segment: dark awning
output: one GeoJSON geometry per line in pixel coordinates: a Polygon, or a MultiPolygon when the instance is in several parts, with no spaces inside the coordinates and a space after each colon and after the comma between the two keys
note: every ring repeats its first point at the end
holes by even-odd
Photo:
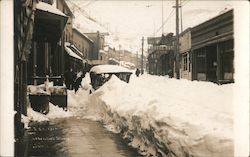
{"type": "Polygon", "coordinates": [[[43,2],[39,2],[37,5],[35,13],[34,30],[33,39],[36,41],[59,41],[66,23],[67,23],[68,17],[63,13],[59,10],[55,8],[49,4],[43,2]]]}
{"type": "Polygon", "coordinates": [[[209,38],[205,40],[194,43],[192,43],[192,48],[193,50],[201,48],[206,46],[209,45],[222,42],[233,39],[233,31],[231,31],[217,36],[215,36],[211,38],[209,38]]]}

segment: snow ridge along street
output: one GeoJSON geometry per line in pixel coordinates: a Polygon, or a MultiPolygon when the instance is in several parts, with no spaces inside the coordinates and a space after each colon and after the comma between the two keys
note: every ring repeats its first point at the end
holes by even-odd
{"type": "Polygon", "coordinates": [[[85,89],[78,92],[77,95],[72,95],[70,101],[74,102],[70,106],[77,106],[84,110],[82,116],[103,122],[109,130],[123,135],[124,139],[128,140],[129,144],[138,149],[142,155],[165,156],[170,155],[179,157],[186,156],[201,156],[226,157],[233,156],[233,108],[232,104],[233,94],[233,84],[220,86],[209,82],[204,82],[170,79],[166,77],[158,76],[153,76],[145,74],[138,78],[133,75],[129,84],[121,81],[114,76],[105,84],[91,95],[87,95],[89,82],[87,74],[82,83],[85,89]]]}
{"type": "Polygon", "coordinates": [[[100,88],[91,94],[89,94],[90,84],[88,72],[82,82],[83,87],[75,95],[74,91],[68,91],[68,111],[63,111],[51,104],[52,112],[47,115],[39,115],[30,109],[28,111],[28,120],[39,121],[48,120],[56,118],[74,116],[78,119],[89,119],[102,122],[109,131],[121,134],[126,141],[132,146],[138,149],[141,154],[145,156],[173,156],[182,157],[187,156],[210,157],[226,157],[233,156],[234,151],[233,134],[233,92],[234,84],[229,84],[220,86],[214,83],[171,79],[167,77],[159,76],[153,76],[145,74],[138,77],[132,75],[129,84],[125,83],[114,76],[100,88]]]}

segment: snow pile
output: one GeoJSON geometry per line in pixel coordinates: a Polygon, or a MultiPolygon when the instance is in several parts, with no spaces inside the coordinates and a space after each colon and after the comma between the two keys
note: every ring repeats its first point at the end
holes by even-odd
{"type": "Polygon", "coordinates": [[[164,77],[145,75],[137,78],[133,75],[129,84],[125,83],[114,76],[105,84],[95,92],[89,96],[89,102],[82,103],[79,95],[76,101],[85,106],[86,116],[90,115],[97,120],[101,120],[109,130],[123,134],[124,138],[128,140],[132,146],[138,148],[142,154],[146,155],[161,156],[166,156],[170,154],[174,156],[182,157],[187,156],[211,156],[216,157],[227,156],[233,156],[233,114],[232,110],[233,84],[219,86],[213,83],[171,79],[164,77]]]}
{"type": "Polygon", "coordinates": [[[109,58],[109,63],[115,65],[119,65],[126,68],[131,69],[135,69],[135,64],[134,64],[130,62],[124,61],[120,61],[114,58],[109,58]]]}
{"type": "Polygon", "coordinates": [[[63,108],[61,108],[52,104],[53,103],[49,103],[49,113],[46,115],[43,114],[35,111],[30,107],[27,108],[27,116],[22,115],[21,119],[25,126],[25,128],[29,128],[28,127],[29,122],[33,121],[40,122],[44,121],[48,121],[52,119],[60,118],[64,118],[68,117],[73,116],[73,113],[63,110],[63,108]]]}
{"type": "Polygon", "coordinates": [[[86,111],[86,107],[88,103],[89,91],[91,88],[90,82],[90,78],[89,73],[86,73],[84,78],[83,78],[81,83],[82,85],[82,87],[80,87],[76,94],[74,91],[69,91],[68,89],[68,109],[72,114],[73,112],[74,116],[78,116],[82,117],[83,116],[82,113],[86,111]]]}

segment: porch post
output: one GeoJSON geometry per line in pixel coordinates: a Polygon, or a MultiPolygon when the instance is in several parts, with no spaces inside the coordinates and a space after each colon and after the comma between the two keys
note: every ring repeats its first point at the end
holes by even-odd
{"type": "Polygon", "coordinates": [[[45,42],[45,76],[48,75],[49,69],[49,55],[48,52],[49,54],[48,49],[48,42],[45,42]]]}
{"type": "Polygon", "coordinates": [[[202,48],[202,52],[204,52],[205,55],[205,77],[207,77],[205,78],[206,79],[206,81],[210,81],[208,80],[208,65],[207,65],[208,64],[208,54],[207,53],[209,53],[209,51],[207,50],[207,46],[205,46],[204,48],[202,48]],[[204,51],[203,51],[204,50],[204,51]]]}
{"type": "MultiPolygon", "coordinates": [[[[37,49],[36,42],[33,42],[33,77],[37,76],[36,75],[37,61],[37,49]]],[[[37,80],[35,79],[33,79],[34,85],[37,85],[37,80]]]]}
{"type": "Polygon", "coordinates": [[[217,78],[217,82],[218,84],[221,79],[221,67],[220,56],[221,58],[219,47],[219,43],[216,44],[217,59],[217,67],[216,72],[217,78]]]}
{"type": "Polygon", "coordinates": [[[21,89],[22,87],[21,92],[21,96],[22,102],[21,100],[22,106],[21,110],[23,115],[27,116],[27,61],[22,61],[21,64],[21,89]]]}

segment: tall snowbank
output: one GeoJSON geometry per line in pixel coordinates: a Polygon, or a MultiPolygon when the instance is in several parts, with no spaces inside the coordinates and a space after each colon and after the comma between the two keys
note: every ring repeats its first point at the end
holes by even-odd
{"type": "MultiPolygon", "coordinates": [[[[104,123],[112,131],[122,133],[132,146],[138,148],[143,155],[164,156],[170,155],[179,157],[190,156],[203,156],[224,157],[233,156],[233,114],[232,110],[233,84],[220,86],[213,83],[171,79],[164,77],[145,75],[140,77],[136,77],[132,76],[130,83],[128,84],[119,80],[115,76],[95,92],[89,96],[89,102],[85,103],[88,115],[96,117],[104,123]]],[[[82,100],[78,99],[79,103],[82,100]]]]}

